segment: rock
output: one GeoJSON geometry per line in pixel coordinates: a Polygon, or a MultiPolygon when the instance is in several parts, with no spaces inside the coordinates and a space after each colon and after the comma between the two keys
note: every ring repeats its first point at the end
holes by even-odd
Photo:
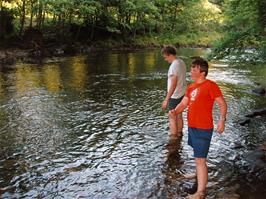
{"type": "Polygon", "coordinates": [[[266,151],[259,149],[255,149],[257,150],[252,151],[247,154],[245,158],[248,163],[249,163],[249,167],[251,172],[257,172],[263,170],[266,172],[265,167],[266,169],[266,151]]]}
{"type": "Polygon", "coordinates": [[[6,52],[3,52],[5,53],[0,54],[0,66],[3,65],[1,66],[7,65],[11,65],[15,64],[16,60],[14,56],[6,52]]]}
{"type": "Polygon", "coordinates": [[[61,48],[55,48],[53,52],[53,55],[56,56],[60,56],[64,55],[64,50],[61,48]]]}
{"type": "Polygon", "coordinates": [[[197,184],[196,182],[183,182],[185,183],[181,184],[181,189],[185,192],[189,194],[194,194],[197,190],[198,185],[197,184]]]}
{"type": "Polygon", "coordinates": [[[230,144],[230,147],[234,149],[244,148],[242,147],[244,147],[240,141],[235,141],[234,143],[230,144]]]}
{"type": "Polygon", "coordinates": [[[245,125],[250,123],[251,121],[250,117],[251,118],[253,118],[257,116],[266,116],[266,109],[257,109],[259,110],[255,110],[251,113],[245,115],[245,117],[241,118],[239,122],[239,123],[241,126],[245,126],[245,125]]]}
{"type": "Polygon", "coordinates": [[[262,86],[259,86],[252,90],[253,93],[260,95],[265,95],[266,91],[265,90],[262,86]]]}
{"type": "Polygon", "coordinates": [[[246,117],[251,118],[258,116],[261,116],[266,115],[266,109],[257,109],[259,110],[255,110],[251,113],[244,116],[246,117]]]}
{"type": "Polygon", "coordinates": [[[42,59],[33,58],[29,57],[26,57],[22,59],[25,63],[32,64],[41,64],[42,63],[42,59]]]}
{"type": "Polygon", "coordinates": [[[42,58],[42,51],[38,49],[33,49],[29,51],[29,57],[36,59],[38,59],[42,58]]]}
{"type": "Polygon", "coordinates": [[[245,125],[250,123],[251,120],[248,118],[244,118],[243,120],[238,123],[242,126],[246,126],[245,125]]]}
{"type": "Polygon", "coordinates": [[[7,57],[8,58],[4,58],[0,59],[0,65],[11,65],[15,64],[16,61],[15,58],[7,57]]]}

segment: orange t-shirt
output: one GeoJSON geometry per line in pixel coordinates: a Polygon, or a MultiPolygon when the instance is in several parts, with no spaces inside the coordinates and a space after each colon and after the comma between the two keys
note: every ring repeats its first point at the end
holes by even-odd
{"type": "Polygon", "coordinates": [[[187,115],[188,121],[188,127],[196,128],[209,129],[213,128],[213,122],[212,111],[215,99],[216,98],[222,96],[221,90],[220,89],[216,83],[210,80],[205,80],[204,82],[197,84],[199,83],[193,83],[189,85],[186,91],[185,96],[189,98],[188,107],[188,111],[187,115]]]}

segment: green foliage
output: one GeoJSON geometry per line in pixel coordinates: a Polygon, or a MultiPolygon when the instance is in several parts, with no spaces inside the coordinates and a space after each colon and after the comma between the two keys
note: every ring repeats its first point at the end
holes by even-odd
{"type": "Polygon", "coordinates": [[[265,51],[266,30],[265,21],[266,3],[261,3],[266,1],[254,0],[225,0],[225,27],[226,31],[222,40],[216,43],[215,47],[210,57],[218,59],[225,57],[232,60],[243,61],[250,61],[254,62],[266,60],[265,51]],[[251,51],[246,49],[253,49],[251,51]]]}
{"type": "Polygon", "coordinates": [[[6,38],[13,33],[14,30],[13,25],[14,15],[14,11],[10,9],[4,8],[3,7],[0,11],[0,39],[4,39],[6,38]]]}
{"type": "MultiPolygon", "coordinates": [[[[108,0],[13,0],[16,11],[15,18],[20,31],[24,31],[28,27],[33,27],[43,32],[44,37],[52,32],[56,39],[64,39],[64,41],[78,40],[82,37],[82,41],[93,41],[101,39],[110,39],[110,38],[127,40],[127,38],[138,38],[147,38],[149,42],[155,34],[159,39],[153,42],[173,42],[186,45],[195,44],[199,41],[199,45],[206,45],[213,38],[212,33],[216,36],[216,31],[220,28],[219,13],[214,9],[204,6],[211,3],[207,0],[108,0]]],[[[214,1],[217,4],[221,1],[214,1]]]]}
{"type": "Polygon", "coordinates": [[[224,2],[224,0],[210,0],[208,1],[214,4],[218,4],[216,5],[222,6],[222,5],[224,2]]]}
{"type": "Polygon", "coordinates": [[[216,32],[209,32],[211,33],[207,34],[204,32],[196,32],[192,33],[188,32],[187,33],[179,34],[171,33],[167,33],[163,35],[153,34],[148,36],[142,37],[144,36],[140,36],[135,39],[135,44],[146,46],[151,46],[158,45],[156,46],[167,44],[171,44],[177,46],[185,46],[204,47],[208,47],[211,42],[220,38],[220,34],[216,32]]]}
{"type": "Polygon", "coordinates": [[[177,19],[179,26],[177,26],[177,30],[181,33],[187,32],[188,31],[193,33],[198,32],[206,32],[206,33],[215,31],[219,30],[220,26],[220,18],[221,20],[220,10],[214,5],[210,4],[209,5],[207,1],[202,1],[198,2],[190,2],[188,5],[187,9],[182,10],[178,15],[178,19],[177,19]],[[209,8],[205,6],[206,4],[213,7],[209,8]]]}

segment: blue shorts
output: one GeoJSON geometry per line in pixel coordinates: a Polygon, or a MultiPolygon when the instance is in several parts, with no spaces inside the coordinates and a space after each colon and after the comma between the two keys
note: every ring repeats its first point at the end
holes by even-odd
{"type": "Polygon", "coordinates": [[[188,145],[190,145],[193,149],[195,158],[206,158],[208,153],[212,136],[213,132],[213,129],[207,129],[193,128],[189,127],[188,130],[188,145]]]}
{"type": "Polygon", "coordinates": [[[170,99],[168,103],[168,109],[169,111],[176,108],[176,107],[182,100],[184,96],[181,97],[177,99],[173,98],[170,98],[170,99]]]}

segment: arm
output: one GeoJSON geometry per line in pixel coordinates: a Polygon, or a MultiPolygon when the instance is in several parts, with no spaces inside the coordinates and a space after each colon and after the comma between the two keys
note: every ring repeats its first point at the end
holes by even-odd
{"type": "Polygon", "coordinates": [[[169,100],[173,94],[176,88],[177,84],[177,77],[176,75],[172,75],[171,74],[170,79],[171,82],[169,91],[168,91],[166,96],[162,104],[162,108],[163,110],[166,109],[167,105],[169,101],[169,100]]]}
{"type": "Polygon", "coordinates": [[[220,111],[220,118],[217,125],[217,131],[218,133],[222,133],[223,132],[225,128],[225,124],[227,111],[227,105],[223,97],[222,96],[215,99],[215,100],[218,104],[220,111]]]}

